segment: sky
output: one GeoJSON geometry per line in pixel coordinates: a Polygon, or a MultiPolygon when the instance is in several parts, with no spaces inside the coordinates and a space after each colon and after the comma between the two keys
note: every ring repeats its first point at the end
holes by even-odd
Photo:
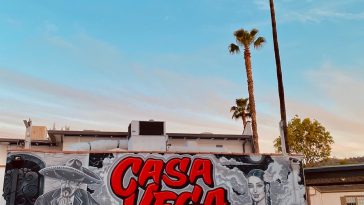
{"type": "MultiPolygon", "coordinates": [[[[35,125],[44,125],[51,129],[55,123],[57,130],[69,125],[72,130],[85,130],[126,131],[131,120],[166,120],[167,132],[201,133],[206,132],[232,134],[242,134],[241,121],[232,120],[229,110],[237,98],[248,97],[243,56],[229,54],[228,45],[235,42],[233,32],[241,28],[249,30],[255,28],[259,29],[259,35],[265,37],[267,42],[262,48],[252,51],[252,60],[259,138],[261,152],[269,153],[274,152],[273,141],[279,134],[278,124],[280,119],[276,74],[268,0],[202,0],[188,1],[184,0],[166,1],[157,0],[123,1],[45,1],[8,1],[0,0],[0,137],[23,137],[25,130],[22,120],[30,117],[35,125]]],[[[275,5],[288,120],[298,115],[302,118],[316,119],[330,132],[334,139],[332,157],[364,156],[364,130],[364,57],[364,5],[361,0],[276,0],[275,5]]]]}

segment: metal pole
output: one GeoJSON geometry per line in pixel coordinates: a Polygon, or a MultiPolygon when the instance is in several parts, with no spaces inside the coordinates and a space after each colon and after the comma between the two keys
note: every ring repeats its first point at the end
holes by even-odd
{"type": "MultiPolygon", "coordinates": [[[[273,0],[269,0],[270,2],[270,10],[271,16],[272,28],[274,47],[275,57],[277,74],[278,86],[279,97],[280,103],[280,108],[281,120],[283,132],[283,136],[284,141],[282,141],[282,146],[283,144],[285,145],[285,149],[287,153],[290,153],[289,148],[287,130],[286,110],[285,105],[284,91],[282,75],[280,57],[279,50],[277,33],[276,24],[275,13],[274,8],[274,4],[273,0]]],[[[283,150],[283,145],[282,148],[283,150]]]]}
{"type": "Polygon", "coordinates": [[[281,139],[281,143],[282,153],[283,155],[287,155],[287,151],[285,143],[282,142],[285,142],[285,137],[283,129],[283,123],[281,120],[279,124],[279,128],[281,139]]]}

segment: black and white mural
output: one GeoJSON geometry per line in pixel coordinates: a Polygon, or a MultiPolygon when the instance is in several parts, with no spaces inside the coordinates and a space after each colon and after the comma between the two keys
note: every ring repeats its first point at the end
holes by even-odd
{"type": "MultiPolygon", "coordinates": [[[[33,169],[37,178],[37,183],[33,184],[32,198],[23,204],[49,205],[148,205],[152,204],[161,205],[185,205],[190,204],[201,205],[302,205],[306,203],[301,161],[299,157],[290,156],[210,154],[146,153],[93,153],[81,154],[47,153],[33,152],[35,153],[9,153],[8,159],[7,170],[24,169],[23,165],[30,169],[28,164],[23,164],[10,160],[20,156],[24,159],[31,159],[41,164],[33,169]],[[15,168],[14,163],[18,163],[15,168]]],[[[8,184],[3,190],[18,190],[17,184],[8,184]]],[[[7,194],[3,193],[8,205],[14,203],[7,194]]],[[[8,175],[5,180],[12,180],[8,175]]],[[[26,192],[20,195],[28,196],[26,192]]],[[[22,186],[27,186],[23,182],[22,186]]]]}

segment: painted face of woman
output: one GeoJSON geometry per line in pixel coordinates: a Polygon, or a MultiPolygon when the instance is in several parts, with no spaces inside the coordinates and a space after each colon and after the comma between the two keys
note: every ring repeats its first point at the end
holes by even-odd
{"type": "Polygon", "coordinates": [[[249,192],[253,201],[256,202],[260,202],[265,199],[265,186],[263,181],[259,178],[255,176],[250,176],[248,179],[248,184],[249,192]]]}

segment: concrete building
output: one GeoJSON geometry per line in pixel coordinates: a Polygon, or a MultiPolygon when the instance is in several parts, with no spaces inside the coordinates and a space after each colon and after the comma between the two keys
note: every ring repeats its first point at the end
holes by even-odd
{"type": "MultiPolygon", "coordinates": [[[[233,153],[252,153],[251,132],[251,125],[249,122],[241,135],[224,134],[202,133],[198,134],[194,133],[170,133],[166,132],[166,127],[165,122],[155,121],[131,121],[127,132],[103,131],[88,130],[78,131],[66,129],[67,130],[48,130],[43,126],[36,126],[30,125],[27,129],[26,134],[30,135],[31,143],[31,149],[38,150],[71,151],[150,151],[173,152],[210,152],[233,153]]],[[[4,175],[6,162],[7,150],[20,149],[24,149],[28,142],[24,139],[18,139],[0,138],[0,178],[4,180],[4,175]]],[[[0,197],[0,204],[5,204],[4,198],[0,197]]],[[[0,187],[3,187],[3,180],[0,180],[0,187]]]]}
{"type": "Polygon", "coordinates": [[[309,197],[308,204],[315,205],[364,205],[364,164],[359,164],[357,165],[353,165],[331,166],[327,167],[307,168],[304,170],[305,180],[307,191],[309,197]]]}
{"type": "MultiPolygon", "coordinates": [[[[48,137],[44,135],[44,128],[40,126],[32,126],[38,129],[32,129],[31,140],[31,149],[42,149],[64,151],[91,151],[95,150],[102,151],[152,151],[191,152],[212,152],[235,153],[252,153],[251,140],[251,125],[248,123],[243,134],[239,135],[225,134],[202,133],[198,134],[192,133],[166,133],[165,122],[155,121],[132,121],[129,126],[128,132],[101,131],[89,130],[78,131],[70,130],[47,130],[48,137]]],[[[25,143],[25,139],[13,139],[1,138],[0,142],[2,145],[2,150],[20,148],[24,148],[25,143]]]]}

